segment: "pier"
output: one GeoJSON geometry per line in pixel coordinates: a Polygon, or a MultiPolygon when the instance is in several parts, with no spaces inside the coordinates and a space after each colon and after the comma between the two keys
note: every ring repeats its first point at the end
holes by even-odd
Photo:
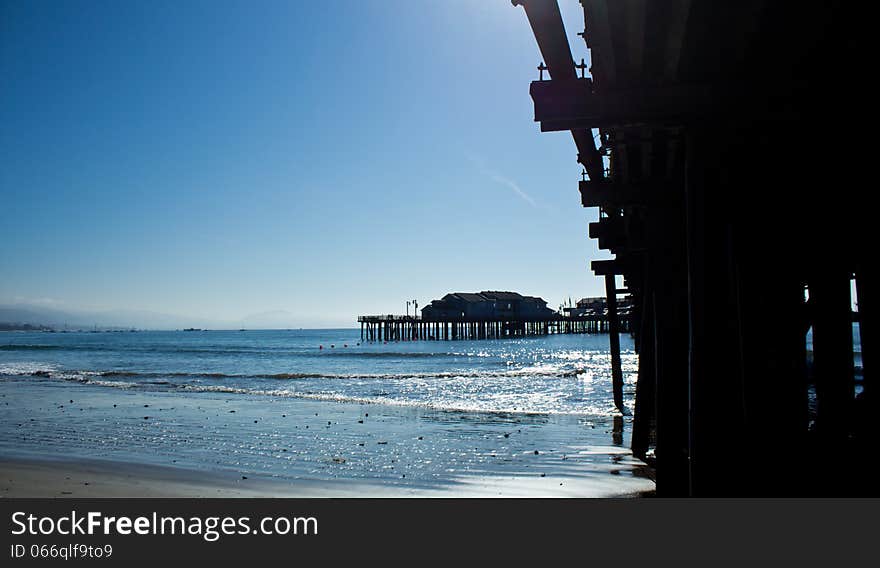
{"type": "Polygon", "coordinates": [[[576,183],[582,207],[598,208],[598,219],[589,225],[589,236],[616,258],[591,263],[594,274],[606,280],[610,308],[618,297],[613,280],[622,276],[633,305],[629,319],[639,359],[632,444],[634,454],[655,466],[658,496],[878,494],[873,474],[878,454],[878,392],[875,363],[876,313],[867,182],[872,173],[873,145],[858,142],[874,104],[863,84],[871,67],[863,14],[854,7],[828,2],[687,2],[583,0],[582,50],[588,48],[592,62],[576,64],[556,0],[512,0],[523,9],[537,43],[536,76],[529,89],[540,132],[569,131],[583,176],[576,183]],[[857,392],[853,358],[855,348],[862,356],[861,390],[857,392]],[[860,344],[854,344],[853,321],[859,321],[860,344]],[[807,333],[812,329],[812,359],[808,358],[807,333]]]}
{"type": "Polygon", "coordinates": [[[589,333],[626,333],[630,331],[630,302],[624,299],[609,305],[605,298],[584,298],[574,307],[564,308],[561,312],[548,309],[544,300],[511,292],[486,291],[478,293],[451,293],[422,309],[422,315],[363,315],[358,317],[362,341],[468,340],[497,339],[538,335],[589,333]]]}
{"type": "MultiPolygon", "coordinates": [[[[591,333],[596,334],[609,333],[611,326],[609,319],[605,316],[577,316],[569,317],[560,315],[553,319],[541,321],[513,321],[463,320],[427,321],[418,316],[390,315],[366,315],[358,316],[361,332],[361,340],[366,341],[466,340],[493,339],[539,335],[591,333]]],[[[619,322],[620,331],[629,332],[629,319],[624,319],[619,322]]]]}

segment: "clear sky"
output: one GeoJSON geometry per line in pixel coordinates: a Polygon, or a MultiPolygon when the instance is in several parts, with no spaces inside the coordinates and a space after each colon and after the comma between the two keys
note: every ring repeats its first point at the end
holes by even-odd
{"type": "MultiPolygon", "coordinates": [[[[603,294],[602,283],[589,272],[589,259],[606,257],[586,235],[598,212],[580,207],[575,146],[567,133],[539,133],[528,89],[541,57],[523,11],[506,0],[301,1],[0,1],[0,303],[34,303],[62,308],[133,309],[231,321],[262,312],[288,311],[291,326],[351,326],[361,313],[404,313],[408,298],[425,304],[449,291],[508,289],[545,297],[553,308],[569,298],[603,294]]],[[[579,2],[560,1],[575,58],[587,57],[579,2]]]]}

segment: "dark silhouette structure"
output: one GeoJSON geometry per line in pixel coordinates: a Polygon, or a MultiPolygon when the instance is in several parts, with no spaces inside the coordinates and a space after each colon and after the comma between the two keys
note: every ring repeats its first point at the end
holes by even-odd
{"type": "Polygon", "coordinates": [[[874,364],[876,282],[869,266],[866,176],[872,144],[862,142],[867,129],[868,104],[865,15],[851,6],[832,2],[583,0],[584,40],[593,60],[589,71],[574,62],[556,0],[512,0],[524,9],[543,59],[530,90],[541,131],[570,131],[585,173],[579,187],[584,207],[599,207],[600,217],[588,232],[617,258],[591,264],[595,273],[606,278],[609,307],[617,298],[613,276],[622,275],[633,302],[630,320],[640,358],[632,441],[633,453],[655,464],[658,495],[813,495],[876,494],[873,475],[877,441],[877,379],[874,364]],[[853,320],[859,323],[864,378],[857,389],[853,362],[853,320]],[[812,364],[808,364],[806,336],[812,328],[812,364]],[[857,290],[858,310],[852,313],[852,284],[857,290]]]}
{"type": "Polygon", "coordinates": [[[433,340],[486,339],[567,333],[615,333],[612,343],[617,345],[616,357],[612,357],[618,370],[620,366],[618,333],[630,331],[628,314],[630,310],[629,303],[609,305],[604,298],[582,300],[576,308],[568,308],[561,313],[547,307],[547,302],[541,298],[505,291],[485,291],[477,293],[450,293],[422,308],[421,316],[397,315],[364,315],[357,317],[361,327],[361,339],[372,341],[395,340],[433,340]]]}

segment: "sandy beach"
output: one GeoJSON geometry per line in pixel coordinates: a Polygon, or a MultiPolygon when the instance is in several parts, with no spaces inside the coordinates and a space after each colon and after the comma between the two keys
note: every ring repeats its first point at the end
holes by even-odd
{"type": "MultiPolygon", "coordinates": [[[[452,488],[347,481],[315,480],[282,481],[260,477],[238,478],[186,469],[96,460],[52,460],[0,459],[0,496],[7,498],[53,497],[58,498],[157,498],[161,497],[286,498],[328,498],[469,497],[480,498],[589,497],[614,495],[617,488],[610,477],[605,484],[589,479],[569,479],[563,482],[541,478],[478,476],[463,478],[452,488]]],[[[619,497],[638,497],[651,493],[649,492],[615,494],[619,497]]]]}
{"type": "Polygon", "coordinates": [[[88,385],[8,380],[0,382],[0,426],[5,434],[0,442],[0,494],[4,497],[562,497],[593,497],[627,495],[654,490],[649,470],[632,455],[610,423],[569,416],[504,416],[289,399],[271,399],[204,393],[195,396],[125,391],[88,385]]]}

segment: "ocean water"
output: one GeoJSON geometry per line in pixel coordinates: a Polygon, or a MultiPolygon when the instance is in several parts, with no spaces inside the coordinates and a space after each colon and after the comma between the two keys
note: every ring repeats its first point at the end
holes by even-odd
{"type": "MultiPolygon", "coordinates": [[[[206,392],[421,407],[442,410],[611,416],[616,413],[612,401],[608,338],[604,335],[557,335],[496,340],[460,341],[360,342],[359,330],[207,331],[64,333],[7,333],[0,337],[0,376],[72,382],[126,390],[189,393],[206,392]]],[[[626,389],[632,394],[638,362],[629,336],[622,337],[622,358],[626,389]]]]}
{"type": "MultiPolygon", "coordinates": [[[[530,479],[549,495],[594,496],[652,490],[647,470],[628,451],[631,417],[615,411],[612,399],[607,335],[561,335],[500,340],[363,343],[357,330],[294,330],[286,331],[229,331],[86,333],[0,333],[0,458],[93,459],[211,471],[240,484],[264,476],[279,480],[366,481],[403,489],[460,490],[477,478],[530,479]]],[[[630,338],[622,337],[626,401],[631,411],[637,362],[630,338]]]]}

